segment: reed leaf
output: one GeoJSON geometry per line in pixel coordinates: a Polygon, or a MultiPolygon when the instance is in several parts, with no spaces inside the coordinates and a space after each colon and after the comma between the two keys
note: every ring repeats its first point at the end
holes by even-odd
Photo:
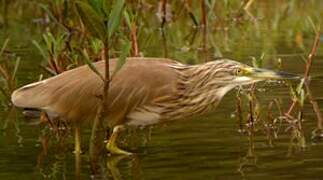
{"type": "Polygon", "coordinates": [[[125,2],[125,0],[120,0],[116,1],[112,8],[111,12],[109,16],[108,29],[108,38],[110,39],[113,33],[116,31],[117,27],[119,27],[121,18],[122,12],[125,2]]]}
{"type": "Polygon", "coordinates": [[[12,75],[12,77],[13,81],[16,77],[17,72],[19,67],[21,58],[19,57],[17,57],[16,61],[12,75]]]}
{"type": "Polygon", "coordinates": [[[43,57],[45,59],[47,59],[48,55],[47,54],[38,42],[34,40],[32,40],[32,44],[34,44],[34,46],[38,49],[40,53],[43,57]]]}
{"type": "Polygon", "coordinates": [[[111,9],[111,1],[107,1],[106,0],[102,1],[102,9],[104,13],[105,16],[108,17],[110,13],[111,9]]]}
{"type": "Polygon", "coordinates": [[[88,30],[91,34],[93,36],[102,40],[106,39],[106,32],[105,27],[103,23],[103,20],[95,10],[88,4],[81,1],[77,1],[76,4],[76,8],[79,15],[82,21],[88,30]]]}
{"type": "Polygon", "coordinates": [[[130,41],[126,41],[125,45],[123,47],[120,55],[118,60],[116,68],[115,73],[119,71],[125,63],[126,62],[126,58],[128,55],[130,51],[131,47],[131,43],[130,41]]]}
{"type": "Polygon", "coordinates": [[[82,53],[84,57],[84,59],[83,57],[84,61],[92,71],[98,75],[102,81],[104,81],[104,77],[103,76],[97,69],[93,64],[89,57],[89,56],[86,50],[84,49],[82,52],[82,53]]]}
{"type": "Polygon", "coordinates": [[[10,97],[7,92],[3,87],[0,87],[0,93],[3,94],[4,97],[9,101],[10,101],[10,97]]]}
{"type": "Polygon", "coordinates": [[[107,2],[107,0],[89,0],[87,1],[90,6],[98,13],[102,12],[101,11],[101,9],[103,2],[107,2]]]}
{"type": "Polygon", "coordinates": [[[2,56],[3,53],[7,46],[9,42],[9,38],[7,38],[4,42],[1,48],[0,52],[0,56],[2,56]]]}
{"type": "Polygon", "coordinates": [[[130,16],[127,10],[126,9],[123,13],[123,15],[125,19],[126,24],[127,24],[130,30],[131,27],[131,23],[130,16]]]}
{"type": "Polygon", "coordinates": [[[64,25],[60,23],[57,19],[48,8],[46,5],[42,4],[39,5],[41,9],[42,9],[46,12],[50,19],[51,19],[58,25],[65,30],[68,31],[68,30],[64,25]]]}

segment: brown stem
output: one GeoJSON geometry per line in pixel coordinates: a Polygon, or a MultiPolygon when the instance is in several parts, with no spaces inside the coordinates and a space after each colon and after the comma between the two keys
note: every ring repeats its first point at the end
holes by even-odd
{"type": "Polygon", "coordinates": [[[255,82],[253,85],[252,83],[251,89],[249,93],[249,114],[250,112],[249,123],[253,126],[255,118],[254,120],[254,100],[255,86],[256,88],[255,82]]]}
{"type": "Polygon", "coordinates": [[[280,103],[281,102],[277,99],[274,99],[275,104],[278,110],[280,116],[282,116],[283,115],[282,110],[280,103]]]}
{"type": "Polygon", "coordinates": [[[267,115],[268,123],[273,124],[274,119],[272,110],[273,108],[274,101],[271,101],[268,106],[268,111],[267,115]]]}
{"type": "Polygon", "coordinates": [[[239,127],[241,132],[243,130],[243,126],[242,121],[243,123],[242,108],[242,102],[241,98],[240,89],[237,93],[236,99],[238,100],[236,102],[237,114],[239,122],[239,127]]]}
{"type": "Polygon", "coordinates": [[[195,26],[198,26],[198,22],[195,17],[192,11],[191,6],[192,3],[191,0],[185,0],[184,2],[184,6],[189,15],[193,22],[195,26]]]}
{"type": "Polygon", "coordinates": [[[274,120],[273,113],[272,109],[273,111],[273,106],[275,102],[274,100],[270,102],[268,106],[267,121],[267,126],[265,126],[266,132],[267,137],[269,141],[269,145],[273,146],[271,145],[273,145],[272,141],[273,142],[274,129],[273,130],[274,126],[274,120]]]}
{"type": "Polygon", "coordinates": [[[254,1],[255,0],[248,0],[245,6],[244,7],[245,10],[248,10],[251,5],[254,1]]]}
{"type": "Polygon", "coordinates": [[[166,33],[164,29],[161,29],[162,37],[163,46],[164,52],[164,57],[167,58],[168,57],[168,53],[167,42],[166,33]]]}
{"type": "Polygon", "coordinates": [[[252,126],[254,123],[254,117],[253,114],[254,116],[253,106],[253,102],[252,95],[249,96],[251,96],[249,100],[249,122],[252,126]]]}
{"type": "Polygon", "coordinates": [[[108,95],[110,82],[110,77],[109,68],[110,70],[109,63],[109,51],[108,44],[107,42],[104,48],[103,55],[103,56],[105,63],[105,80],[104,84],[103,101],[103,105],[102,105],[104,109],[102,110],[104,111],[103,115],[106,115],[104,114],[108,107],[107,104],[108,95]]]}
{"type": "Polygon", "coordinates": [[[132,56],[138,57],[139,55],[139,50],[137,36],[137,25],[134,23],[133,22],[131,29],[131,33],[132,49],[132,56]]]}
{"type": "Polygon", "coordinates": [[[202,26],[202,34],[203,32],[202,37],[202,51],[204,56],[203,60],[204,58],[204,62],[207,62],[208,57],[207,42],[207,31],[206,26],[202,26]]]}
{"type": "Polygon", "coordinates": [[[309,87],[309,82],[307,81],[305,81],[304,85],[306,89],[308,98],[309,98],[309,100],[313,107],[313,109],[316,114],[318,120],[317,123],[317,129],[322,130],[323,128],[323,118],[322,114],[320,110],[320,108],[317,102],[313,96],[311,91],[309,87]]]}
{"type": "Polygon", "coordinates": [[[323,121],[322,114],[320,110],[320,108],[317,102],[313,96],[310,89],[310,85],[309,76],[313,59],[314,56],[316,55],[320,40],[320,33],[319,30],[316,34],[315,39],[313,44],[312,49],[309,55],[307,60],[306,67],[304,75],[304,84],[309,100],[312,105],[313,109],[316,114],[318,122],[317,123],[317,128],[321,130],[323,127],[323,121]]]}
{"type": "Polygon", "coordinates": [[[10,1],[11,0],[5,0],[4,2],[3,11],[3,15],[4,25],[5,27],[8,26],[8,8],[10,1]]]}
{"type": "Polygon", "coordinates": [[[167,4],[167,0],[162,0],[162,19],[161,28],[163,28],[166,22],[166,17],[167,9],[166,11],[167,6],[166,8],[167,4]]]}
{"type": "MultiPolygon", "coordinates": [[[[5,87],[1,87],[0,90],[1,93],[6,96],[7,100],[8,98],[15,88],[14,76],[13,78],[11,73],[10,75],[8,68],[9,68],[9,67],[5,65],[6,66],[2,66],[0,63],[0,77],[2,76],[5,80],[6,85],[5,87]]],[[[9,99],[10,101],[10,98],[9,99]]]]}
{"type": "Polygon", "coordinates": [[[287,112],[286,115],[291,115],[292,111],[293,111],[296,104],[296,100],[293,100],[292,103],[287,112]]]}
{"type": "Polygon", "coordinates": [[[0,65],[0,75],[4,77],[4,80],[5,78],[7,82],[8,80],[9,82],[10,76],[7,71],[4,67],[0,65]]]}
{"type": "MultiPolygon", "coordinates": [[[[309,76],[313,60],[313,57],[316,55],[320,40],[320,34],[319,30],[316,34],[314,42],[310,53],[308,56],[306,63],[304,75],[304,85],[311,104],[312,104],[314,112],[315,112],[318,120],[318,129],[322,129],[323,127],[323,121],[322,114],[320,111],[319,105],[318,104],[314,97],[312,95],[311,91],[309,87],[310,85],[309,76]]],[[[290,116],[295,107],[296,103],[298,103],[294,99],[288,111],[285,115],[286,115],[290,116]]]]}
{"type": "Polygon", "coordinates": [[[304,75],[305,81],[308,81],[308,79],[310,72],[312,64],[313,58],[316,55],[320,40],[320,34],[321,33],[317,32],[315,38],[310,54],[308,55],[307,64],[306,62],[306,67],[304,75]]]}
{"type": "Polygon", "coordinates": [[[107,118],[108,106],[108,96],[110,80],[109,67],[109,55],[108,40],[104,42],[104,47],[101,53],[101,58],[104,60],[105,64],[105,77],[103,87],[104,85],[103,90],[102,103],[98,110],[98,112],[93,124],[92,128],[90,144],[89,152],[90,152],[91,169],[93,174],[98,174],[99,169],[100,151],[101,153],[103,149],[104,133],[104,128],[103,123],[106,118],[107,118]]]}
{"type": "Polygon", "coordinates": [[[51,54],[48,60],[48,64],[51,70],[52,69],[55,73],[56,75],[59,74],[59,69],[58,71],[57,65],[55,61],[56,60],[54,60],[52,55],[51,54]]]}
{"type": "Polygon", "coordinates": [[[205,0],[200,0],[201,12],[202,12],[201,25],[202,27],[206,27],[207,23],[206,12],[205,0]]]}
{"type": "Polygon", "coordinates": [[[207,24],[206,13],[205,0],[200,0],[201,11],[202,15],[201,20],[201,26],[200,26],[202,29],[202,50],[204,57],[204,62],[207,62],[208,57],[207,52],[207,30],[206,28],[207,24]]]}

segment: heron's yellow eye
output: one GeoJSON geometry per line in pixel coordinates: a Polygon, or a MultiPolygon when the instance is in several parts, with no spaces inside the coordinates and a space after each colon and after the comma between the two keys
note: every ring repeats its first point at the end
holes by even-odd
{"type": "Polygon", "coordinates": [[[237,68],[235,73],[236,73],[237,76],[239,76],[243,74],[243,70],[241,68],[237,68]]]}

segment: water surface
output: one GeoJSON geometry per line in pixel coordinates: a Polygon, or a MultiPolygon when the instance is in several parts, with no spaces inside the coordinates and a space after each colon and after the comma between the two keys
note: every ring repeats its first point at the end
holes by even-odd
{"type": "MultiPolygon", "coordinates": [[[[289,124],[283,123],[276,137],[271,142],[263,129],[259,128],[252,136],[239,132],[239,125],[235,115],[236,97],[235,90],[226,95],[215,112],[203,117],[198,117],[155,126],[151,128],[150,141],[147,135],[148,130],[140,130],[136,133],[126,133],[121,140],[121,146],[138,154],[134,157],[104,156],[101,161],[102,173],[100,177],[111,179],[257,179],[261,178],[270,179],[323,179],[323,143],[311,141],[311,133],[316,127],[316,118],[309,103],[305,104],[303,128],[306,141],[306,147],[300,147],[291,142],[291,132],[286,129],[289,124]]],[[[303,25],[308,27],[306,16],[312,16],[316,19],[322,19],[322,12],[323,6],[321,1],[313,1],[305,6],[303,1],[296,1],[294,7],[290,6],[290,15],[284,19],[278,17],[282,11],[280,7],[289,3],[278,3],[259,3],[256,8],[252,8],[251,12],[259,19],[259,25],[254,25],[250,22],[242,25],[229,24],[227,30],[209,27],[207,34],[207,48],[203,50],[203,33],[197,28],[192,28],[188,18],[181,18],[177,21],[169,24],[166,29],[166,36],[164,40],[153,11],[142,25],[139,35],[141,51],[145,56],[168,57],[193,64],[206,60],[210,60],[215,56],[225,56],[251,65],[251,56],[258,58],[265,52],[264,68],[277,68],[277,59],[281,58],[284,71],[302,74],[304,67],[302,60],[302,54],[306,57],[311,47],[314,37],[312,29],[299,26],[303,25]],[[296,34],[301,33],[303,47],[295,41],[296,34]],[[273,25],[265,25],[276,21],[279,27],[275,30],[273,25]],[[297,27],[292,20],[301,24],[297,27]],[[290,25],[295,25],[291,31],[290,25]],[[192,38],[196,32],[196,38],[192,38]]],[[[0,179],[73,179],[78,176],[85,180],[91,178],[87,145],[91,129],[84,129],[82,138],[84,153],[80,164],[75,164],[73,149],[73,137],[67,134],[65,138],[56,138],[48,135],[47,129],[44,125],[40,126],[23,118],[20,110],[13,110],[2,105],[0,111],[0,142],[0,179]]],[[[38,14],[31,11],[36,2],[30,0],[30,4],[20,3],[27,7],[16,16],[11,15],[9,25],[0,29],[0,45],[8,36],[10,40],[9,49],[17,56],[21,56],[21,64],[18,74],[18,84],[22,85],[37,80],[42,71],[39,65],[43,60],[39,53],[32,44],[31,40],[40,40],[43,30],[32,21],[38,14]]],[[[256,86],[259,90],[255,92],[263,110],[262,118],[266,119],[266,107],[271,100],[278,99],[282,102],[282,108],[286,112],[290,101],[289,88],[279,83],[262,83],[256,86]]],[[[318,76],[311,81],[311,88],[315,97],[320,98],[319,105],[323,107],[322,93],[323,83],[323,49],[320,45],[312,70],[312,75],[318,76]]],[[[277,115],[277,109],[273,108],[273,113],[277,115]]],[[[12,8],[20,7],[17,2],[12,8]]],[[[3,100],[1,104],[7,104],[1,96],[3,100]]],[[[246,104],[243,111],[247,111],[246,104]]]]}

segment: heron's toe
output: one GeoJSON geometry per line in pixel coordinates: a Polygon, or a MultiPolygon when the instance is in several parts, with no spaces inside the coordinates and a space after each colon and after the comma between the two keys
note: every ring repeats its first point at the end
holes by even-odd
{"type": "Polygon", "coordinates": [[[119,148],[114,144],[108,142],[106,147],[107,149],[111,154],[122,155],[130,156],[134,154],[130,152],[128,152],[119,148]]]}

